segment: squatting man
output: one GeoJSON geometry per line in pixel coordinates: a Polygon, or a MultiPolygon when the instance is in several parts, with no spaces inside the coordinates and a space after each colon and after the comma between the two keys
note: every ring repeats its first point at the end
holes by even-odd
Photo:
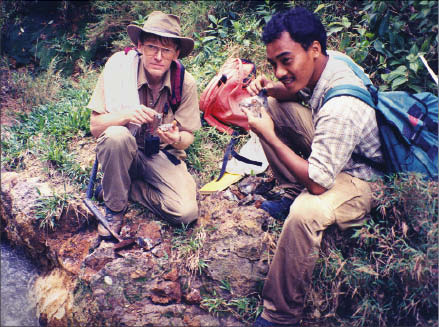
{"type": "Polygon", "coordinates": [[[378,162],[382,161],[375,110],[360,100],[350,96],[336,97],[323,104],[323,99],[327,91],[336,85],[349,84],[367,89],[345,62],[335,59],[333,54],[343,54],[326,50],[326,32],[320,20],[306,9],[297,7],[283,13],[276,13],[263,29],[262,39],[266,47],[267,60],[271,64],[275,77],[280,81],[274,82],[261,74],[247,87],[251,95],[256,95],[264,88],[268,96],[268,109],[262,111],[262,118],[257,118],[245,109],[251,129],[258,135],[276,179],[285,189],[286,198],[278,201],[267,201],[260,206],[274,216],[286,219],[277,246],[262,293],[264,311],[255,322],[255,326],[299,325],[303,315],[305,292],[310,283],[324,231],[333,223],[342,229],[362,224],[371,207],[372,195],[369,180],[378,172],[362,162],[356,162],[351,157],[354,152],[378,162]],[[294,199],[293,192],[299,183],[304,190],[294,199]],[[307,107],[300,105],[300,101],[306,103],[307,107]]]}
{"type": "MultiPolygon", "coordinates": [[[[126,32],[137,49],[117,52],[109,58],[98,81],[88,106],[92,111],[90,122],[91,133],[97,138],[97,158],[103,172],[102,184],[97,189],[96,196],[104,200],[106,217],[111,227],[116,233],[120,232],[129,199],[139,203],[160,217],[174,224],[188,224],[198,218],[198,207],[196,199],[196,185],[184,162],[185,150],[194,140],[193,132],[201,126],[196,83],[192,75],[185,70],[179,106],[173,111],[169,96],[173,91],[171,84],[173,66],[178,67],[176,61],[189,55],[194,46],[194,40],[181,35],[180,19],[176,16],[158,11],[153,11],[142,27],[129,25],[126,32]],[[157,128],[164,123],[165,129],[157,128]]],[[[102,238],[111,238],[111,233],[100,223],[97,230],[102,238]]]]}

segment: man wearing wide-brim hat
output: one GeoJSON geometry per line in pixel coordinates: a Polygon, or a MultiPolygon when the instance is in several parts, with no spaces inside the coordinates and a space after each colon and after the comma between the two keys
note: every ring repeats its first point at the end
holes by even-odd
{"type": "MultiPolygon", "coordinates": [[[[88,106],[92,111],[90,122],[91,133],[97,138],[97,159],[103,171],[102,183],[95,192],[96,197],[104,200],[106,211],[106,217],[115,233],[119,233],[128,204],[129,199],[140,203],[157,215],[174,224],[187,224],[197,219],[196,185],[194,179],[188,172],[184,162],[185,150],[194,140],[193,132],[201,126],[196,83],[191,74],[185,71],[178,59],[188,56],[194,47],[194,40],[181,35],[180,21],[177,16],[154,10],[148,17],[143,27],[132,25],[127,26],[128,34],[136,49],[121,51],[110,57],[99,79],[88,106]]],[[[102,225],[98,225],[98,231],[102,238],[110,238],[110,232],[102,225]]]]}

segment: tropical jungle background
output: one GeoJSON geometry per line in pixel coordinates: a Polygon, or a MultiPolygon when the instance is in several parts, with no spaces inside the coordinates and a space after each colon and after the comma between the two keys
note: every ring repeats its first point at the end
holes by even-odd
{"type": "MultiPolygon", "coordinates": [[[[91,167],[81,166],[72,147],[86,137],[91,139],[89,128],[90,113],[86,106],[103,65],[111,54],[130,45],[125,26],[131,23],[142,25],[152,10],[160,10],[181,16],[183,35],[193,36],[196,49],[182,62],[197,80],[199,95],[229,56],[249,59],[257,65],[258,73],[273,75],[265,59],[265,48],[260,39],[262,28],[275,12],[299,5],[308,8],[321,18],[328,31],[328,48],[345,52],[361,65],[381,90],[429,91],[437,94],[437,88],[419,56],[423,55],[434,72],[438,75],[438,1],[357,1],[353,0],[273,1],[5,1],[1,2],[1,57],[0,61],[1,145],[1,171],[20,171],[29,169],[29,157],[40,162],[48,176],[61,176],[75,187],[78,194],[86,189],[91,167]]],[[[339,234],[335,238],[325,239],[307,303],[308,316],[327,324],[358,326],[437,326],[438,302],[438,217],[437,182],[424,181],[419,175],[399,175],[381,183],[376,195],[377,205],[368,223],[362,228],[339,234]]],[[[188,150],[188,167],[200,184],[206,183],[218,174],[220,161],[230,137],[217,131],[203,122],[203,128],[197,132],[195,142],[188,150]]],[[[259,298],[255,297],[240,306],[223,298],[205,297],[202,303],[205,309],[213,313],[231,310],[244,321],[252,322],[261,309],[259,298]]],[[[53,227],[56,223],[56,212],[76,194],[65,192],[41,200],[41,227],[53,227]]],[[[280,232],[280,224],[272,230],[280,232]]]]}

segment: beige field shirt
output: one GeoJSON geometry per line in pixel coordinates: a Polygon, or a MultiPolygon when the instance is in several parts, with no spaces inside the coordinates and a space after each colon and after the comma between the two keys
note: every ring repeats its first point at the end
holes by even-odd
{"type": "MultiPolygon", "coordinates": [[[[152,96],[152,91],[149,86],[141,60],[139,60],[138,67],[137,82],[137,86],[140,103],[148,107],[153,109],[159,113],[163,113],[167,103],[169,107],[168,114],[163,119],[163,123],[170,123],[175,119],[178,123],[180,130],[191,132],[195,131],[201,127],[200,114],[198,102],[198,97],[196,83],[193,77],[189,72],[185,71],[182,93],[182,97],[180,105],[174,115],[168,102],[168,95],[171,91],[171,84],[170,71],[167,72],[160,87],[159,96],[154,100],[152,96]]],[[[93,111],[100,114],[108,112],[105,101],[105,96],[104,73],[101,73],[96,86],[87,107],[93,111]]]]}

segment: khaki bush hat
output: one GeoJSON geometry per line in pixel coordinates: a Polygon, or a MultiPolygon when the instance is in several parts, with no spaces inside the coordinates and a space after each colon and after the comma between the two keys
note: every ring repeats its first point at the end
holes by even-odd
{"type": "Polygon", "coordinates": [[[169,38],[178,39],[180,44],[180,51],[179,58],[182,58],[190,54],[194,47],[194,41],[193,39],[181,36],[180,20],[177,16],[170,14],[166,14],[160,11],[153,11],[148,17],[142,28],[138,26],[130,24],[127,28],[127,32],[133,43],[137,46],[139,37],[141,32],[149,33],[169,38]]]}

